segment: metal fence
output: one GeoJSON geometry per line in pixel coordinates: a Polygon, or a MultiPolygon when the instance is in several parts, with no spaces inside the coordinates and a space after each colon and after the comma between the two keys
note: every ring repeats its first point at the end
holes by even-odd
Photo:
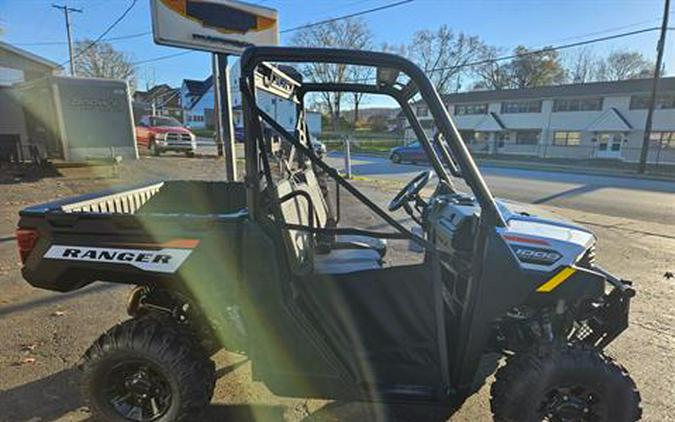
{"type": "MultiPolygon", "coordinates": [[[[610,166],[613,162],[616,166],[639,162],[641,154],[641,148],[620,146],[615,148],[605,145],[580,145],[572,146],[550,145],[528,145],[508,144],[501,147],[491,148],[486,145],[470,144],[469,148],[474,155],[488,157],[539,159],[551,161],[570,163],[587,161],[600,162],[610,166]]],[[[648,164],[668,166],[675,166],[675,148],[652,146],[648,149],[647,160],[648,164]]]]}

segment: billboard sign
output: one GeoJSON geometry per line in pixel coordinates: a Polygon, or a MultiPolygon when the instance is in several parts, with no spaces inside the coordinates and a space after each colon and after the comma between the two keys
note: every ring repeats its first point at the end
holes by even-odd
{"type": "Polygon", "coordinates": [[[192,49],[240,55],[246,47],[254,45],[278,45],[279,34],[277,10],[232,0],[151,0],[151,5],[154,41],[158,44],[192,49]]]}

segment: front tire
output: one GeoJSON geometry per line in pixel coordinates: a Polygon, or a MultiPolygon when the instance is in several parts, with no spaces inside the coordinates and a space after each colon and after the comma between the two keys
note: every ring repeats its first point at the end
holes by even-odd
{"type": "Polygon", "coordinates": [[[497,371],[496,380],[491,389],[491,406],[495,421],[502,422],[561,421],[594,421],[631,422],[641,419],[640,395],[635,384],[625,369],[610,358],[590,348],[559,346],[541,353],[529,352],[509,358],[506,365],[497,371]]]}
{"type": "Polygon", "coordinates": [[[214,364],[200,347],[193,337],[168,325],[163,324],[152,318],[135,318],[117,325],[101,336],[85,353],[81,367],[83,372],[82,387],[84,400],[95,417],[102,420],[121,421],[155,421],[160,422],[181,421],[199,414],[208,404],[212,396],[215,382],[215,371],[214,364]]]}
{"type": "Polygon", "coordinates": [[[402,162],[402,158],[401,158],[400,154],[396,153],[393,153],[391,156],[391,161],[395,164],[399,164],[402,162]]]}
{"type": "Polygon", "coordinates": [[[150,142],[150,152],[152,156],[159,156],[160,154],[160,152],[154,140],[150,142]]]}

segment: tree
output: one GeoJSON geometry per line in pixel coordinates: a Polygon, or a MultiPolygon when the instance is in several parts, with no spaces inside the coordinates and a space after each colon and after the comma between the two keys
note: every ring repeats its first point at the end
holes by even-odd
{"type": "Polygon", "coordinates": [[[515,88],[521,88],[552,85],[563,83],[565,80],[565,70],[559,59],[559,53],[555,50],[549,47],[540,50],[532,51],[523,46],[517,46],[513,53],[514,57],[509,64],[512,79],[512,83],[515,88]]]}
{"type": "Polygon", "coordinates": [[[128,54],[115,50],[110,43],[99,42],[92,45],[93,41],[90,40],[76,41],[74,54],[76,71],[79,76],[127,80],[133,92],[136,86],[136,67],[132,64],[128,54]]]}
{"type": "MultiPolygon", "coordinates": [[[[365,20],[358,18],[348,18],[302,29],[292,38],[292,43],[300,46],[354,49],[358,50],[367,49],[372,45],[372,34],[365,20]]],[[[302,67],[302,72],[311,82],[332,83],[343,83],[349,79],[357,78],[362,71],[343,64],[325,63],[310,63],[302,67]]],[[[337,130],[340,119],[341,109],[343,99],[343,93],[337,92],[322,92],[318,98],[320,102],[319,106],[323,109],[327,110],[331,118],[333,130],[337,130]]],[[[357,110],[363,96],[354,96],[352,99],[357,110]]]]}
{"type": "Polygon", "coordinates": [[[590,48],[582,48],[569,54],[565,57],[568,79],[571,83],[584,83],[593,81],[597,78],[598,65],[598,61],[590,48]]]}
{"type": "Polygon", "coordinates": [[[653,74],[655,65],[644,57],[641,53],[634,51],[620,51],[611,53],[607,58],[600,61],[598,65],[597,79],[603,81],[615,81],[640,78],[648,78],[653,74]]]}
{"type": "Polygon", "coordinates": [[[479,58],[484,46],[483,42],[477,37],[454,32],[446,25],[442,25],[437,31],[425,30],[418,31],[413,34],[412,42],[408,48],[410,58],[418,64],[431,79],[439,93],[443,94],[459,90],[460,86],[459,80],[463,74],[468,73],[467,64],[479,58]]]}
{"type": "Polygon", "coordinates": [[[486,63],[473,67],[472,74],[478,79],[474,86],[475,89],[484,89],[497,90],[513,88],[513,79],[512,70],[509,62],[495,60],[504,52],[501,49],[490,46],[485,46],[481,53],[480,61],[484,61],[486,63]]]}
{"type": "Polygon", "coordinates": [[[560,62],[558,52],[550,48],[532,51],[523,46],[516,47],[513,52],[513,58],[509,60],[497,60],[501,52],[499,48],[484,46],[481,52],[480,61],[486,62],[473,68],[473,74],[478,80],[475,87],[479,89],[495,89],[495,90],[553,85],[563,83],[565,79],[566,71],[560,62]]]}

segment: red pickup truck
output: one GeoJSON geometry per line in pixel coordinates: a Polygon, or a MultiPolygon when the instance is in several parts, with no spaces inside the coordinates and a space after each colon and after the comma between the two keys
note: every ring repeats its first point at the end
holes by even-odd
{"type": "Polygon", "coordinates": [[[175,119],[170,117],[152,116],[143,116],[139,121],[135,129],[137,146],[138,146],[139,152],[148,151],[153,155],[157,156],[164,152],[171,151],[184,153],[188,156],[194,155],[196,147],[196,137],[191,131],[181,125],[181,123],[175,119]]]}

